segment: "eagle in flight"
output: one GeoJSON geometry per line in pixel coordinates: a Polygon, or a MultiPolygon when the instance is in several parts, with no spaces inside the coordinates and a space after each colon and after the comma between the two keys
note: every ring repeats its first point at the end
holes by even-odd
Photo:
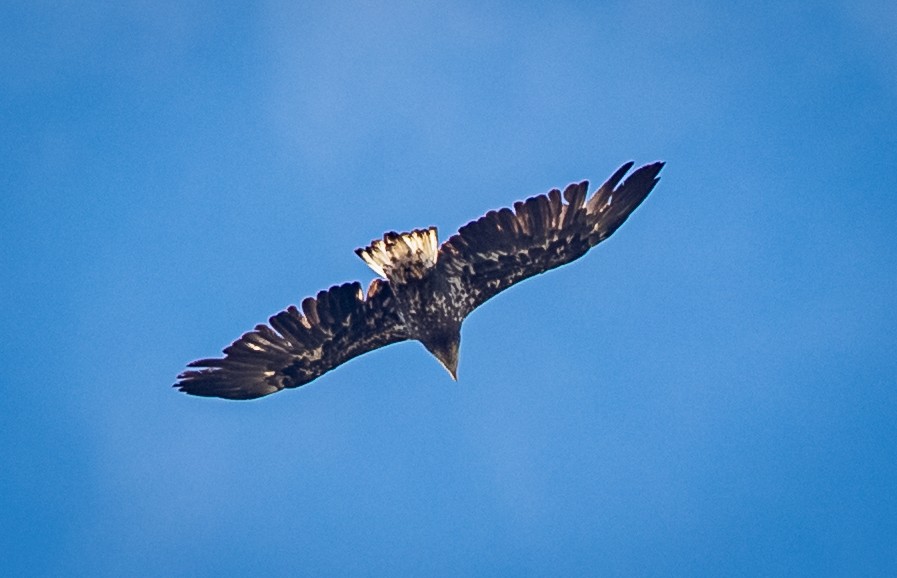
{"type": "Polygon", "coordinates": [[[623,165],[587,200],[588,181],[568,185],[563,193],[556,189],[488,214],[466,225],[439,246],[436,227],[403,233],[390,232],[356,252],[378,275],[364,293],[359,282],[334,286],[302,301],[301,310],[293,305],[271,317],[268,325],[260,324],[223,350],[224,357],[194,360],[173,386],[188,394],[233,399],[253,399],[305,384],[356,356],[399,341],[418,340],[457,379],[461,327],[465,318],[479,305],[514,284],[577,259],[611,235],[653,190],[664,162],[657,162],[639,168],[623,179],[633,162],[623,165]]]}

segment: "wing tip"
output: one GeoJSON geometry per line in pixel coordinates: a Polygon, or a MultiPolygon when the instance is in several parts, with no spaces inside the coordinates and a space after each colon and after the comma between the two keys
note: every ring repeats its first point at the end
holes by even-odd
{"type": "Polygon", "coordinates": [[[594,242],[596,244],[611,235],[631,215],[653,190],[660,180],[659,173],[665,165],[666,161],[657,161],[641,166],[623,179],[623,169],[635,165],[630,161],[617,170],[596,192],[589,201],[587,207],[590,214],[595,218],[596,234],[594,242]]]}
{"type": "Polygon", "coordinates": [[[211,369],[196,371],[185,371],[180,374],[176,383],[172,384],[172,388],[189,395],[201,397],[215,397],[232,400],[250,400],[264,397],[282,390],[282,388],[267,382],[264,375],[253,378],[232,375],[225,369],[211,369]]]}
{"type": "Polygon", "coordinates": [[[633,175],[640,171],[645,171],[645,173],[651,175],[655,180],[659,180],[659,174],[660,172],[666,164],[666,161],[656,161],[644,165],[635,171],[633,175]]]}

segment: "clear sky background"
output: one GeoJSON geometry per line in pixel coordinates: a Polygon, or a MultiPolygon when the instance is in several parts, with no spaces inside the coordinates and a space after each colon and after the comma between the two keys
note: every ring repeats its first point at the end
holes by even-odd
{"type": "Polygon", "coordinates": [[[721,3],[696,0],[679,2],[229,3],[167,1],[99,3],[11,2],[0,9],[0,387],[0,573],[7,575],[565,575],[881,575],[897,573],[897,11],[887,1],[721,3]],[[515,287],[474,313],[464,326],[458,384],[416,343],[401,344],[361,357],[305,387],[250,403],[186,397],[169,387],[189,360],[210,356],[269,315],[330,285],[374,276],[352,250],[387,231],[437,225],[443,239],[484,211],[588,177],[596,185],[625,161],[668,161],[657,189],[610,241],[571,265],[515,287]]]}

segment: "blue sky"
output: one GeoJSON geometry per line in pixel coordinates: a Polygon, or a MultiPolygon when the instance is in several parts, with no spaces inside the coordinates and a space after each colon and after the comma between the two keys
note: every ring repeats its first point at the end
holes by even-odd
{"type": "Polygon", "coordinates": [[[897,13],[884,1],[839,3],[769,2],[740,6],[695,2],[422,3],[7,3],[0,11],[0,265],[2,423],[0,429],[0,569],[4,575],[700,575],[882,575],[897,572],[897,418],[897,13]],[[474,313],[464,326],[458,384],[417,343],[400,344],[355,360],[308,386],[247,403],[188,397],[169,388],[188,360],[210,356],[269,315],[329,285],[373,276],[352,251],[386,231],[437,225],[442,239],[484,211],[588,177],[595,185],[629,159],[668,161],[658,188],[615,236],[579,262],[515,287],[474,313]]]}

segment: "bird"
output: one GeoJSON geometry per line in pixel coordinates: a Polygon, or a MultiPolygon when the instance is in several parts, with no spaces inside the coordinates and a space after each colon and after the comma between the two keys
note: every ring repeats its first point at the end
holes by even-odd
{"type": "Polygon", "coordinates": [[[630,161],[619,168],[587,199],[589,181],[580,182],[514,203],[513,207],[494,210],[460,228],[458,232],[439,245],[436,226],[399,233],[391,231],[355,252],[377,275],[364,292],[359,281],[333,286],[301,301],[301,307],[292,305],[270,317],[268,324],[259,324],[223,350],[223,357],[199,359],[188,364],[172,386],[190,395],[240,400],[254,399],[308,383],[357,356],[397,342],[412,340],[420,342],[457,381],[462,323],[471,312],[493,296],[526,279],[574,261],[613,234],[656,186],[664,161],[647,164],[626,175],[635,164],[630,161]]]}

